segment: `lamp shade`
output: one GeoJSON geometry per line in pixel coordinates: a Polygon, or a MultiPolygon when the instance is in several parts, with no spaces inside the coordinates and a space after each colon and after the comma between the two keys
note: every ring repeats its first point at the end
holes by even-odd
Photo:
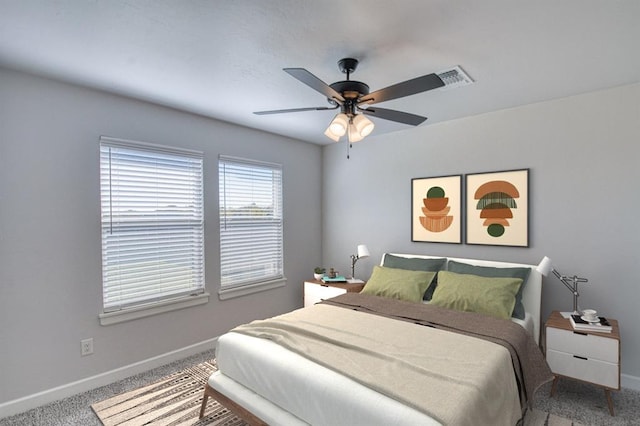
{"type": "Polygon", "coordinates": [[[552,262],[550,258],[546,256],[541,260],[541,261],[537,267],[536,270],[542,274],[544,276],[548,276],[548,275],[551,271],[553,268],[552,262]]]}
{"type": "Polygon", "coordinates": [[[348,139],[350,143],[357,142],[361,141],[363,138],[357,130],[355,126],[353,124],[349,124],[348,131],[348,139]]]}
{"type": "Polygon", "coordinates": [[[328,127],[324,133],[327,137],[335,141],[336,142],[338,142],[340,138],[338,135],[336,135],[332,132],[330,127],[328,127]]]}
{"type": "Polygon", "coordinates": [[[359,135],[363,138],[369,135],[373,131],[374,127],[374,123],[365,116],[361,114],[359,114],[354,117],[352,121],[359,135]]]}
{"type": "Polygon", "coordinates": [[[349,119],[347,115],[343,113],[338,113],[335,117],[330,124],[329,128],[332,133],[337,136],[342,136],[346,133],[349,123],[349,119]]]}
{"type": "Polygon", "coordinates": [[[369,250],[368,249],[366,245],[358,245],[357,248],[358,257],[361,258],[365,258],[370,256],[369,250]]]}

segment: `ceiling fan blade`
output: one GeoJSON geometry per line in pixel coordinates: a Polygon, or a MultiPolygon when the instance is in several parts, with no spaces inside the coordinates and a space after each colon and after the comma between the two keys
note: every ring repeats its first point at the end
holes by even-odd
{"type": "Polygon", "coordinates": [[[341,94],[332,88],[310,72],[303,68],[284,68],[283,70],[301,82],[305,84],[329,98],[341,103],[345,100],[341,94]]]}
{"type": "Polygon", "coordinates": [[[372,104],[408,96],[441,87],[445,85],[445,84],[437,74],[433,73],[395,84],[373,92],[362,97],[359,101],[360,104],[365,103],[372,104]]]}
{"type": "Polygon", "coordinates": [[[332,107],[312,107],[302,108],[286,109],[278,110],[258,111],[253,114],[260,115],[277,114],[281,113],[285,113],[300,112],[308,111],[331,110],[338,109],[338,105],[332,107]]]}
{"type": "Polygon", "coordinates": [[[387,120],[398,122],[405,124],[416,126],[428,119],[425,117],[409,113],[393,110],[376,107],[369,107],[366,109],[360,109],[363,114],[387,120]]]}

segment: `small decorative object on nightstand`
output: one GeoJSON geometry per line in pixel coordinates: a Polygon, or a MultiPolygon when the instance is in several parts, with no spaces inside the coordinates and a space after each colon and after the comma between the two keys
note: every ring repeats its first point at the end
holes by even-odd
{"type": "Polygon", "coordinates": [[[338,272],[333,268],[330,268],[330,269],[327,275],[328,277],[329,278],[334,279],[338,276],[338,272]]]}
{"type": "Polygon", "coordinates": [[[364,282],[352,284],[343,282],[341,283],[325,283],[319,280],[310,280],[304,282],[304,307],[310,306],[324,300],[349,292],[360,292],[364,287],[364,282]]]}
{"type": "Polygon", "coordinates": [[[315,268],[314,269],[314,279],[319,280],[321,280],[323,277],[326,271],[326,269],[322,267],[317,267],[315,268]]]}
{"type": "Polygon", "coordinates": [[[620,389],[620,338],[618,321],[607,318],[613,329],[610,333],[602,333],[585,330],[575,330],[568,319],[559,312],[554,310],[545,323],[545,350],[547,362],[555,376],[551,391],[552,397],[555,393],[557,384],[560,377],[565,377],[576,379],[603,387],[607,401],[610,414],[614,416],[614,409],[610,391],[620,389]]]}

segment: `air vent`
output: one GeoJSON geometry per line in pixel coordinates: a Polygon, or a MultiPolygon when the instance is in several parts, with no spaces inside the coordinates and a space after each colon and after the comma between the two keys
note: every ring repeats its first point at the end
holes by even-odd
{"type": "Polygon", "coordinates": [[[436,73],[442,79],[445,84],[446,85],[440,89],[445,90],[465,86],[473,83],[473,80],[464,72],[460,66],[455,66],[455,67],[436,73]]]}

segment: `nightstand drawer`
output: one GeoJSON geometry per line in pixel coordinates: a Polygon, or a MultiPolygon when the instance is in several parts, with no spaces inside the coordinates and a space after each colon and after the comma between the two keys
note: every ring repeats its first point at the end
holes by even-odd
{"type": "Polygon", "coordinates": [[[304,306],[310,306],[317,303],[330,298],[338,296],[347,292],[347,290],[343,288],[333,287],[329,286],[325,286],[320,284],[305,282],[304,285],[304,306]]]}
{"type": "Polygon", "coordinates": [[[614,364],[618,364],[619,360],[619,343],[617,339],[588,334],[576,333],[570,331],[549,327],[546,330],[546,337],[547,351],[552,350],[580,356],[590,359],[596,359],[614,364]]]}
{"type": "Polygon", "coordinates": [[[574,378],[608,387],[614,389],[619,389],[619,367],[617,363],[611,363],[602,361],[595,359],[584,359],[576,357],[570,353],[560,352],[553,350],[547,349],[546,358],[549,365],[553,373],[574,378]]]}

